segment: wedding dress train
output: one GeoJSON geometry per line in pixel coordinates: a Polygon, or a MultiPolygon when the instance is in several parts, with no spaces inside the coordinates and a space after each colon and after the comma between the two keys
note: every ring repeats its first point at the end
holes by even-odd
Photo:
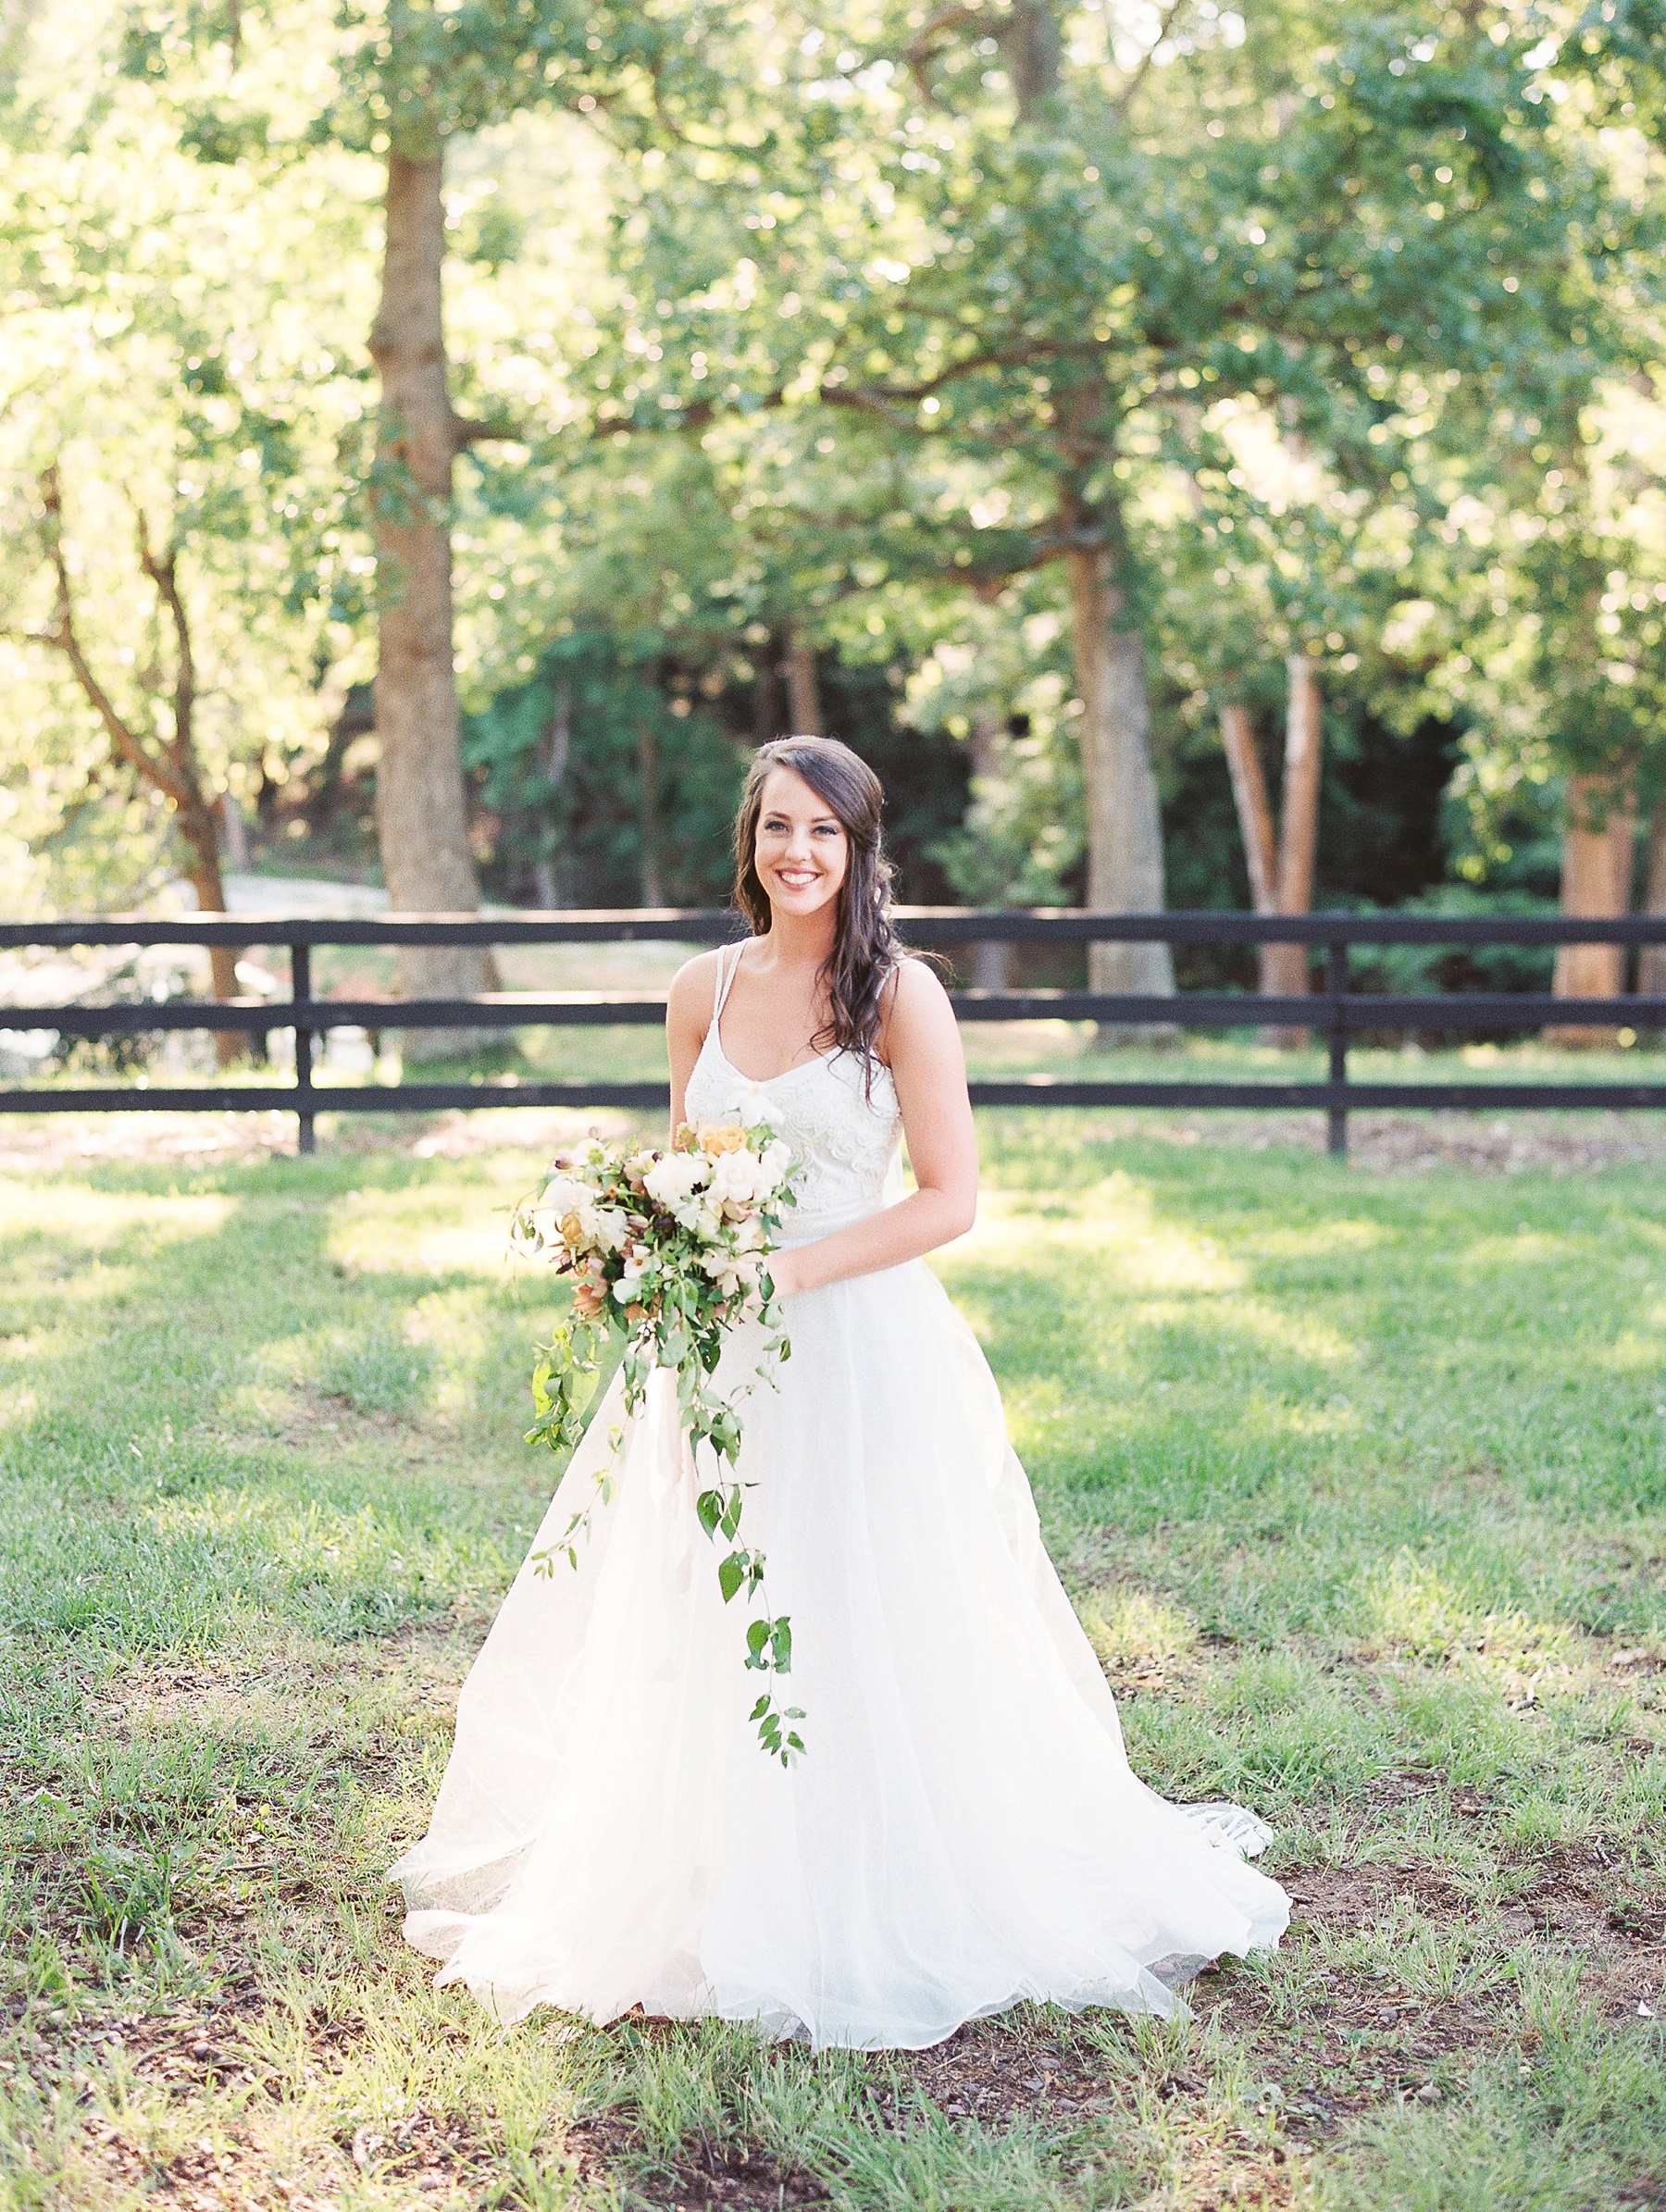
{"type": "MultiPolygon", "coordinates": [[[[1207,1960],[1276,1944],[1288,1920],[1284,1891],[1245,1861],[1267,1838],[1260,1821],[1231,1807],[1175,1808],[1136,1779],[1125,1751],[1113,1696],[1046,1554],[1026,1478],[1007,1443],[999,1392],[975,1337],[923,1261],[795,1295],[786,1308],[792,1354],[744,1410],[745,1538],[766,1552],[770,1607],[793,1622],[790,1702],[802,1708],[807,1756],[787,1770],[762,1752],[747,1717],[761,1677],[743,1671],[744,1604],[723,1605],[668,1377],[658,1376],[626,1435],[617,1487],[571,1566],[522,1566],[461,1693],[454,1746],[428,1834],[392,1870],[406,1890],[406,1937],[507,2022],[543,2002],[603,2021],[627,2011],[739,2020],[822,2044],[919,2048],[1022,1998],[1165,2014],[1183,2008],[1176,1986],[1207,1960]]],[[[717,1023],[734,969],[723,962],[712,1026],[688,1088],[687,1115],[700,1125],[766,1108],[804,1168],[783,1242],[806,1242],[862,1217],[900,1192],[900,1115],[889,1075],[830,1054],[757,1084],[727,1063],[717,1023]]],[[[621,1410],[615,1383],[575,1454],[532,1549],[553,1545],[591,1493],[621,1410]]],[[[761,1341],[754,1323],[737,1331],[721,1381],[751,1371],[761,1341]]]]}

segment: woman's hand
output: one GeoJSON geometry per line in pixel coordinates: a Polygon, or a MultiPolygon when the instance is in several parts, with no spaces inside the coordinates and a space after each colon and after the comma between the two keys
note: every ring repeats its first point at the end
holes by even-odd
{"type": "Polygon", "coordinates": [[[766,1265],[776,1299],[782,1299],[795,1295],[801,1286],[797,1279],[794,1264],[797,1255],[794,1251],[778,1249],[770,1254],[766,1265]]]}

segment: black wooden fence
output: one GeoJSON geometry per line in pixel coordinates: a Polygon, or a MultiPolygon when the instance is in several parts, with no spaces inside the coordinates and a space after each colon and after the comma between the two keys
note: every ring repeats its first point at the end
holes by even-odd
{"type": "MultiPolygon", "coordinates": [[[[1113,915],[1082,912],[903,908],[898,920],[911,942],[944,951],[978,942],[1070,944],[1165,941],[1174,947],[1301,943],[1323,956],[1311,996],[1271,997],[1237,991],[1188,991],[1164,997],[1046,989],[955,991],[952,1000],[962,1022],[1082,1019],[1131,1027],[1305,1026],[1328,1046],[1324,1080],[1092,1079],[1035,1075],[972,1081],[974,1104],[1323,1110],[1331,1151],[1346,1152],[1348,1112],[1362,1109],[1666,1108],[1666,1081],[1355,1082],[1347,1072],[1349,1040],[1382,1030],[1523,1031],[1544,1025],[1666,1031],[1666,996],[1569,999],[1540,992],[1362,992],[1351,986],[1351,947],[1520,948],[1597,942],[1630,948],[1666,944],[1666,917],[1604,919],[1319,914],[1284,918],[1207,913],[1113,915]]],[[[293,1083],[81,1086],[37,1084],[0,1090],[0,1112],[291,1110],[298,1115],[300,1149],[312,1150],[318,1112],[416,1111],[491,1105],[665,1108],[664,1083],[591,1081],[320,1084],[315,1080],[314,1040],[332,1028],[424,1030],[660,1024],[663,1000],[605,993],[495,993],[468,999],[317,999],[311,991],[311,953],[317,946],[487,946],[661,940],[717,944],[740,934],[735,915],[713,910],[611,910],[479,916],[404,915],[356,920],[257,916],[0,923],[0,949],[177,945],[288,948],[291,999],[2,1007],[12,1025],[77,1038],[182,1030],[294,1035],[293,1083]]]]}

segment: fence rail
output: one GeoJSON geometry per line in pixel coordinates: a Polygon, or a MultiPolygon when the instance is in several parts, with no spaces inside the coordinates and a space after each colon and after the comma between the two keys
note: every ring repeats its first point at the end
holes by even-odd
{"type": "MultiPolygon", "coordinates": [[[[1346,1152],[1348,1113],[1366,1108],[1666,1108],[1666,1081],[1361,1083],[1348,1076],[1349,1041],[1382,1029],[1666,1028],[1666,995],[1562,998],[1540,991],[1389,993],[1356,990],[1349,968],[1352,947],[1666,946],[1666,916],[1610,918],[1318,913],[1288,917],[1215,913],[1113,915],[1083,912],[902,908],[897,918],[911,941],[939,949],[981,943],[1236,945],[1295,943],[1324,951],[1322,982],[1308,996],[1198,990],[1162,996],[1062,989],[964,990],[951,995],[963,1023],[1086,1019],[1126,1028],[1304,1027],[1324,1038],[1330,1064],[1325,1081],[1081,1080],[1038,1075],[973,1080],[975,1104],[1315,1109],[1326,1112],[1330,1149],[1346,1152]]],[[[663,1082],[427,1082],[334,1086],[315,1080],[314,1043],[331,1028],[417,1030],[656,1025],[665,1019],[663,999],[603,992],[500,992],[467,998],[315,998],[310,954],[318,947],[462,947],[653,941],[718,944],[738,936],[738,918],[720,910],[655,910],[331,919],[269,917],[106,917],[0,925],[0,950],[67,950],[100,946],[286,947],[290,957],[290,999],[0,1007],[12,1026],[83,1038],[184,1029],[295,1037],[295,1076],[292,1085],[29,1086],[0,1090],[0,1112],[151,1111],[294,1111],[302,1151],[313,1149],[318,1112],[424,1111],[480,1105],[664,1107],[663,1082]]]]}

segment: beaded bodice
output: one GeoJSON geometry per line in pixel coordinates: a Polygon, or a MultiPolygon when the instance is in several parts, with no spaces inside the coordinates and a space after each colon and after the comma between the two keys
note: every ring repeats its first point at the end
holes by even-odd
{"type": "Polygon", "coordinates": [[[722,1009],[739,963],[740,948],[720,957],[713,1019],[687,1087],[685,1111],[696,1125],[737,1116],[745,1120],[767,1119],[800,1163],[794,1209],[787,1218],[785,1241],[799,1241],[823,1215],[842,1214],[854,1218],[901,1195],[901,1111],[889,1069],[876,1065],[870,1086],[859,1059],[844,1051],[823,1055],[763,1080],[749,1078],[728,1062],[719,1036],[722,1009]]]}

